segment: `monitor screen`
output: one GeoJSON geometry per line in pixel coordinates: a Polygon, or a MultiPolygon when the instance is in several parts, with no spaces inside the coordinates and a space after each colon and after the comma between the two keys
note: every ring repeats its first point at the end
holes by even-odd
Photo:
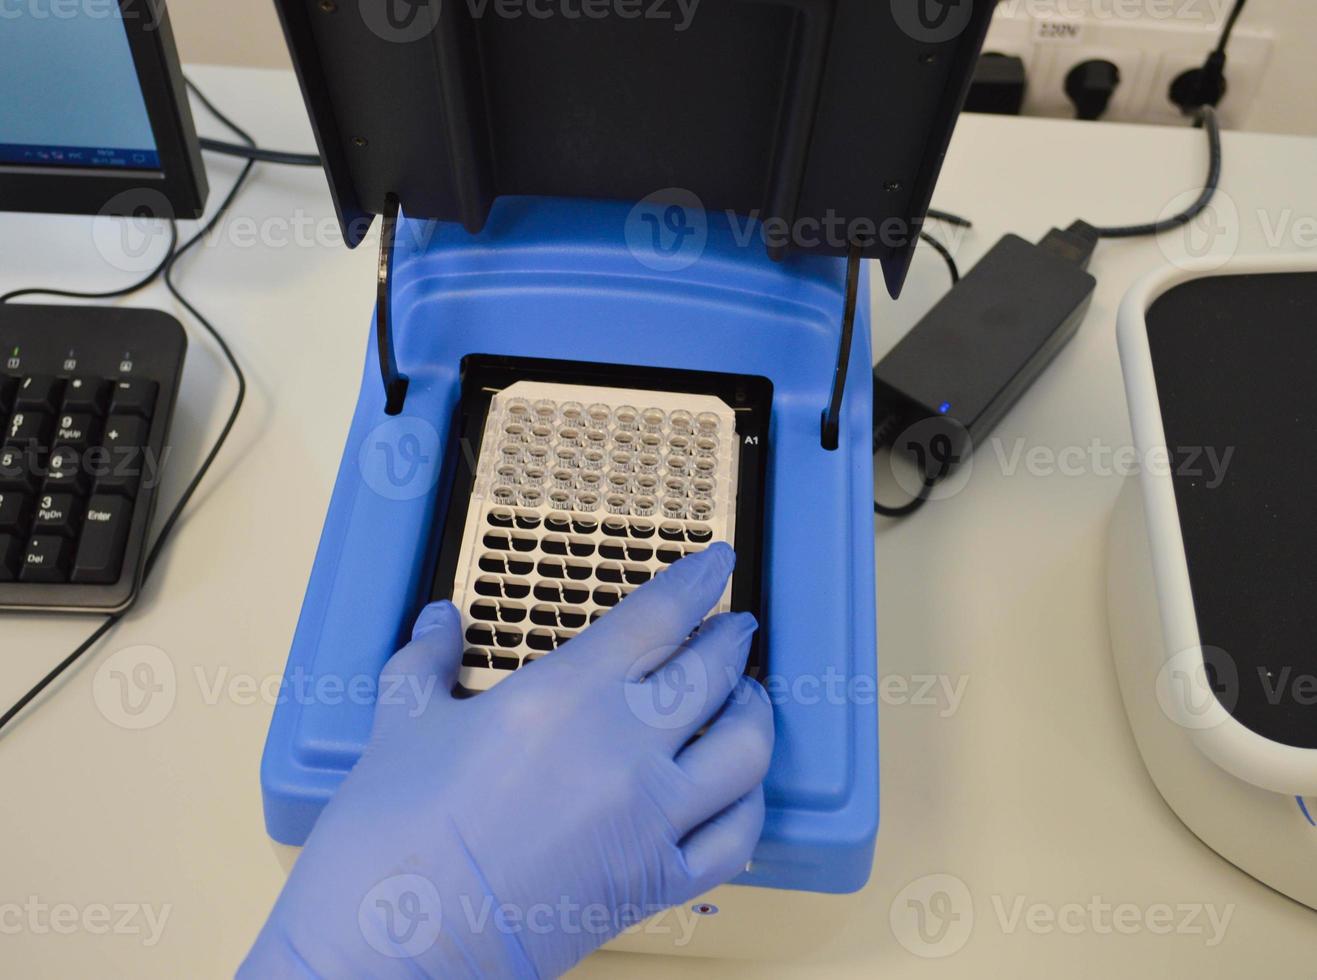
{"type": "MultiPolygon", "coordinates": [[[[0,14],[0,165],[157,171],[162,167],[119,4],[111,0],[101,2],[65,5],[33,4],[3,5],[0,14]]],[[[145,8],[134,8],[139,17],[145,8]]]]}

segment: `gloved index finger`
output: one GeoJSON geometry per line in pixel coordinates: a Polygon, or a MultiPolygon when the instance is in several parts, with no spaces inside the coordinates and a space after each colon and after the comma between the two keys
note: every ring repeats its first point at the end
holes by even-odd
{"type": "Polygon", "coordinates": [[[629,677],[646,673],[670,657],[707,615],[722,595],[735,563],[735,552],[726,543],[717,542],[702,552],[682,559],[638,589],[561,651],[558,656],[571,653],[589,659],[593,667],[608,669],[629,677]]]}

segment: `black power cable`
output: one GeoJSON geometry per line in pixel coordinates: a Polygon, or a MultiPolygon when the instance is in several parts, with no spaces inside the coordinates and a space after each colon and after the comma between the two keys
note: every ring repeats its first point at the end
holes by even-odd
{"type": "Polygon", "coordinates": [[[909,501],[903,504],[894,506],[885,505],[876,500],[873,504],[874,514],[890,518],[901,518],[913,513],[923,506],[928,500],[937,481],[937,476],[925,476],[922,481],[920,489],[916,495],[909,501]]]}
{"type": "Polygon", "coordinates": [[[960,276],[959,269],[954,257],[948,248],[940,241],[926,231],[922,230],[919,233],[919,238],[935,250],[943,259],[947,267],[951,282],[953,286],[959,282],[960,276]]]}
{"type": "Polygon", "coordinates": [[[1237,21],[1244,8],[1246,0],[1235,0],[1225,22],[1217,43],[1201,67],[1187,70],[1173,80],[1167,97],[1187,115],[1191,115],[1204,106],[1217,106],[1225,96],[1227,89],[1225,70],[1228,45],[1237,21]]]}
{"type": "Polygon", "coordinates": [[[283,151],[269,150],[202,137],[199,141],[199,145],[204,150],[256,161],[295,166],[320,167],[323,163],[318,155],[283,151]]]}
{"type": "Polygon", "coordinates": [[[1191,205],[1177,214],[1155,222],[1125,226],[1091,226],[1098,238],[1116,239],[1154,235],[1185,225],[1208,207],[1219,186],[1222,168],[1222,155],[1221,138],[1216,111],[1211,105],[1203,105],[1199,111],[1201,123],[1207,134],[1209,150],[1209,168],[1203,187],[1199,195],[1191,205]]]}
{"type": "Polygon", "coordinates": [[[972,227],[970,220],[953,213],[938,209],[928,208],[925,213],[927,218],[944,222],[950,224],[967,228],[972,227]]]}
{"type": "Polygon", "coordinates": [[[220,110],[198,87],[191,79],[185,76],[184,80],[187,88],[212,116],[233,133],[238,136],[244,146],[250,149],[256,149],[256,142],[250,134],[220,110]]]}
{"type": "MultiPolygon", "coordinates": [[[[196,319],[218,346],[235,377],[238,389],[223,428],[212,444],[210,450],[164,522],[144,562],[142,577],[143,583],[150,576],[180,518],[224,446],[235,425],[245,399],[247,384],[244,372],[226,340],[213,324],[181,293],[172,277],[178,261],[199,242],[211,233],[231,206],[248,177],[256,161],[248,158],[227,194],[209,220],[176,251],[173,246],[177,241],[177,225],[170,219],[171,245],[169,254],[153,274],[133,287],[108,293],[81,293],[53,290],[19,290],[20,296],[36,292],[57,295],[97,298],[125,295],[150,283],[163,272],[166,288],[196,319]]],[[[12,705],[0,718],[0,730],[5,727],[67,669],[77,661],[122,619],[126,612],[109,615],[93,633],[12,705]]],[[[255,143],[248,133],[222,113],[188,80],[188,86],[208,110],[223,124],[251,146],[255,143]]]]}
{"type": "MultiPolygon", "coordinates": [[[[938,239],[924,229],[919,229],[918,238],[933,248],[941,256],[945,263],[953,286],[959,281],[960,277],[959,269],[954,257],[948,248],[938,239]]],[[[925,211],[926,219],[940,222],[967,229],[972,228],[972,221],[956,214],[942,210],[929,208],[925,211]]]]}
{"type": "Polygon", "coordinates": [[[170,238],[168,247],[164,256],[158,265],[142,279],[130,285],[120,288],[101,292],[83,291],[74,291],[45,287],[22,288],[0,295],[0,303],[6,303],[21,297],[35,295],[88,299],[107,299],[125,296],[141,290],[155,281],[164,272],[172,257],[178,241],[178,233],[176,225],[170,220],[169,225],[170,238]]]}
{"type": "Polygon", "coordinates": [[[1221,53],[1225,52],[1238,19],[1244,8],[1246,0],[1236,0],[1226,19],[1218,44],[1215,50],[1221,53]]]}
{"type": "MultiPolygon", "coordinates": [[[[915,496],[905,503],[898,505],[885,505],[875,499],[873,505],[875,515],[891,518],[901,518],[913,513],[919,509],[928,501],[935,486],[950,471],[952,459],[946,454],[942,459],[935,461],[931,454],[925,460],[924,471],[921,477],[921,485],[915,496]],[[932,471],[928,464],[936,462],[937,467],[936,471],[932,471]]],[[[898,435],[896,430],[899,420],[895,415],[887,415],[880,423],[875,426],[873,438],[873,451],[875,456],[884,448],[893,449],[898,435]]]]}

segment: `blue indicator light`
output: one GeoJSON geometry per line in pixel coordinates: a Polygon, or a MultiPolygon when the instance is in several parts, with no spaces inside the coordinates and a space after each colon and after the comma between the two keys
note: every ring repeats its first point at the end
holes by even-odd
{"type": "Polygon", "coordinates": [[[938,412],[941,414],[945,414],[949,412],[951,408],[951,403],[946,401],[945,401],[938,406],[938,412]]]}

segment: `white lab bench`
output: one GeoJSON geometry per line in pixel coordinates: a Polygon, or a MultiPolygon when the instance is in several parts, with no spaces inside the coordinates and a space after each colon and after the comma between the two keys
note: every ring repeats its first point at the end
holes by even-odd
{"type": "MultiPolygon", "coordinates": [[[[1307,974],[1317,956],[1317,916],[1224,863],[1185,830],[1152,788],[1127,728],[1109,654],[1104,593],[1105,531],[1121,478],[1111,474],[1111,454],[1130,444],[1113,328],[1118,300],[1137,277],[1185,248],[1180,234],[1163,241],[1103,242],[1092,261],[1098,290],[1079,334],[978,453],[962,490],[876,532],[881,704],[882,818],[872,881],[858,896],[799,898],[827,906],[836,923],[830,937],[797,962],[758,963],[600,954],[583,963],[577,977],[926,977],[1307,974]],[[924,943],[890,913],[932,900],[924,943]]],[[[285,875],[262,824],[258,766],[262,744],[356,396],[373,296],[373,250],[338,246],[330,198],[320,173],[261,165],[218,237],[179,265],[184,290],[231,338],[252,385],[238,428],[129,618],[0,739],[0,969],[9,976],[225,976],[240,961],[285,875]],[[174,668],[172,708],[150,728],[117,726],[93,695],[98,668],[116,652],[142,643],[165,651],[174,668]],[[112,928],[129,906],[141,931],[112,928]],[[168,916],[155,937],[142,906],[168,916]]],[[[935,202],[975,221],[955,249],[966,268],[1007,230],[1032,239],[1079,216],[1097,224],[1149,220],[1200,183],[1206,164],[1201,131],[970,116],[959,121],[935,202]]],[[[1226,133],[1222,210],[1237,217],[1238,251],[1317,248],[1317,139],[1226,133]]],[[[89,218],[0,215],[0,287],[113,288],[131,277],[100,257],[89,218]]],[[[192,337],[173,438],[175,476],[191,471],[227,414],[233,384],[215,349],[159,285],[130,300],[176,312],[192,337]]],[[[294,149],[313,145],[292,73],[195,68],[197,82],[265,146],[294,149]]],[[[0,616],[0,703],[9,704],[93,630],[96,620],[71,616],[0,616]]],[[[947,287],[942,261],[921,247],[901,301],[875,300],[875,351],[883,353],[947,287]]],[[[213,208],[239,165],[207,155],[213,208]]],[[[879,493],[889,501],[903,495],[882,466],[879,493]]],[[[224,135],[204,115],[203,132],[224,135]]]]}

